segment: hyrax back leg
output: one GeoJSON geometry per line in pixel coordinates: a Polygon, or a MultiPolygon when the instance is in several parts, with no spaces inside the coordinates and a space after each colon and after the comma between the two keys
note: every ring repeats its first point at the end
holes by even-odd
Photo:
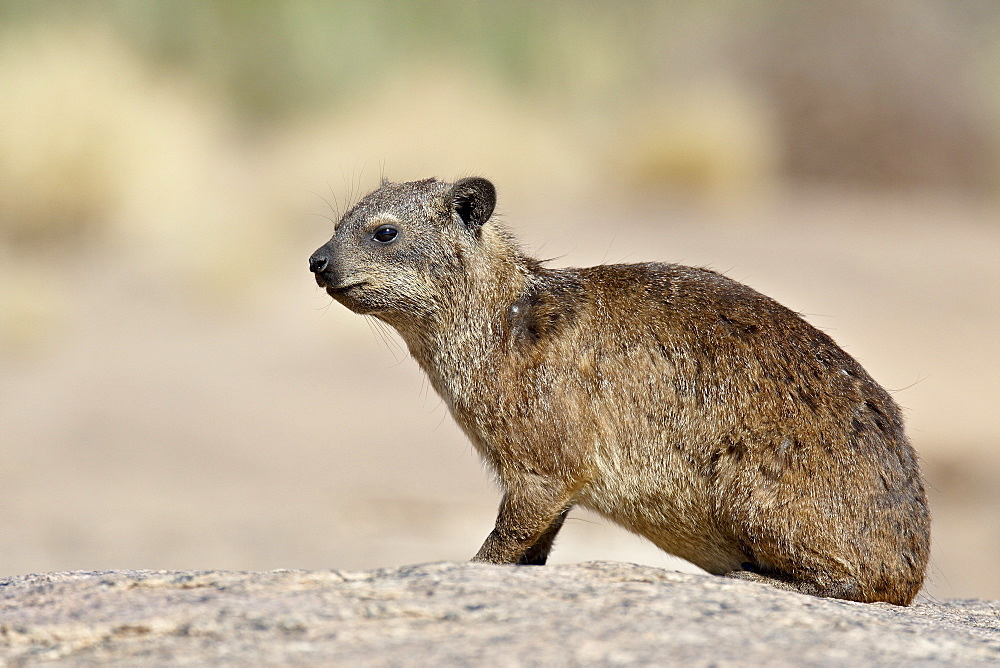
{"type": "Polygon", "coordinates": [[[554,493],[543,488],[511,489],[506,493],[501,504],[495,526],[472,561],[500,564],[544,564],[555,537],[562,525],[569,507],[569,490],[554,493]]]}

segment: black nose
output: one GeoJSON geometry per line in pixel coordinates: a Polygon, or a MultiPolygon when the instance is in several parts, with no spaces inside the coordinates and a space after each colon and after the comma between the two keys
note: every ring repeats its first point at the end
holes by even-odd
{"type": "Polygon", "coordinates": [[[309,258],[309,267],[311,272],[316,273],[322,272],[329,266],[329,259],[327,256],[320,254],[316,254],[309,258]]]}

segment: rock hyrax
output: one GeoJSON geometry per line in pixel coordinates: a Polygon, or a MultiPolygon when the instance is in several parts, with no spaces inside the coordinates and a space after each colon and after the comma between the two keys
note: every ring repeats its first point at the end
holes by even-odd
{"type": "Polygon", "coordinates": [[[502,564],[544,564],[568,511],[579,503],[711,573],[760,580],[812,594],[869,602],[909,603],[921,587],[929,552],[929,514],[916,454],[906,438],[900,411],[889,394],[828,336],[766,296],[713,271],[672,264],[648,263],[553,269],[526,255],[506,229],[493,219],[495,187],[483,178],[466,178],[452,184],[434,180],[383,184],[342,216],[331,239],[309,259],[316,281],[336,300],[357,313],[373,315],[395,328],[481,456],[495,470],[504,492],[495,526],[473,560],[502,564]]]}

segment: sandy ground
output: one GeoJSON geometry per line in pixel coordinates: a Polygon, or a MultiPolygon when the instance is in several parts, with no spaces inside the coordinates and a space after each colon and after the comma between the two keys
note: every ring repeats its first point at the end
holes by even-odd
{"type": "MultiPolygon", "coordinates": [[[[49,348],[33,357],[0,356],[0,575],[72,569],[367,569],[400,564],[469,558],[492,526],[498,494],[471,449],[396,338],[383,338],[365,318],[350,314],[313,286],[305,260],[331,231],[328,222],[302,222],[297,251],[277,258],[278,269],[264,281],[246,281],[254,296],[237,308],[188,300],[166,282],[143,271],[141,259],[98,248],[61,261],[58,274],[69,298],[49,348]]],[[[935,517],[933,559],[927,591],[932,597],[1000,597],[1000,456],[1000,355],[1000,216],[995,208],[949,199],[836,198],[809,192],[755,209],[694,214],[663,202],[633,201],[501,200],[505,220],[539,256],[560,256],[554,266],[657,259],[711,266],[778,299],[824,329],[861,361],[907,410],[911,437],[924,460],[935,517]]],[[[626,560],[655,566],[691,568],[597,518],[575,511],[553,555],[553,561],[626,560]]]]}

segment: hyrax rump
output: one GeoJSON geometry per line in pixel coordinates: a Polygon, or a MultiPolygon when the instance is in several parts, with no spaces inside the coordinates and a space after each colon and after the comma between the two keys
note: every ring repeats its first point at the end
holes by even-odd
{"type": "Polygon", "coordinates": [[[900,411],[888,393],[826,335],[774,300],[707,269],[655,263],[552,269],[525,255],[510,234],[491,217],[496,197],[494,186],[483,178],[466,178],[452,184],[434,180],[383,184],[342,216],[331,239],[309,259],[316,281],[335,299],[357,313],[375,316],[395,328],[479,453],[496,472],[504,492],[496,523],[474,560],[502,564],[544,564],[568,511],[579,503],[711,573],[761,580],[812,594],[869,602],[909,603],[921,587],[929,551],[929,515],[916,455],[905,436],[900,411]]]}

